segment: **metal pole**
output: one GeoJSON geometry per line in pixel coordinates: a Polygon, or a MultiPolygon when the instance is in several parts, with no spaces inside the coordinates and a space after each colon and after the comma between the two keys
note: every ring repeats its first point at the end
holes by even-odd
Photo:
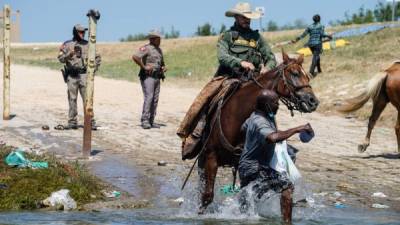
{"type": "Polygon", "coordinates": [[[84,114],[84,122],[83,145],[83,157],[90,157],[91,148],[92,130],[92,126],[91,122],[94,114],[93,111],[93,104],[94,82],[95,65],[96,47],[96,33],[97,21],[99,18],[99,13],[91,9],[87,15],[89,18],[89,40],[88,55],[87,72],[86,91],[86,95],[85,93],[86,98],[84,106],[85,109],[84,114]]]}
{"type": "Polygon", "coordinates": [[[394,23],[395,19],[395,0],[393,0],[392,7],[392,20],[394,23]]]}
{"type": "Polygon", "coordinates": [[[11,10],[9,5],[5,5],[3,11],[3,66],[3,120],[9,120],[10,118],[10,28],[11,30],[10,18],[11,10]]]}

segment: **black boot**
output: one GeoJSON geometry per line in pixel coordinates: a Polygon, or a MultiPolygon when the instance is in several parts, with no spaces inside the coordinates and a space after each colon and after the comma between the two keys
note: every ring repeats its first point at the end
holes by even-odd
{"type": "Polygon", "coordinates": [[[147,121],[143,121],[141,125],[143,129],[150,129],[151,127],[150,123],[147,121]]]}

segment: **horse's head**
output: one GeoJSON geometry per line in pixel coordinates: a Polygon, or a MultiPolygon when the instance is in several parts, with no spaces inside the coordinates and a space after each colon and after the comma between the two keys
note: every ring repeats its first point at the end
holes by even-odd
{"type": "Polygon", "coordinates": [[[296,59],[289,58],[289,56],[282,50],[283,62],[278,68],[277,72],[280,78],[276,88],[278,93],[281,97],[281,100],[287,105],[290,110],[298,110],[301,112],[309,113],[314,111],[317,109],[319,102],[314,93],[309,83],[311,78],[307,72],[303,69],[302,65],[304,58],[302,54],[296,59]]]}

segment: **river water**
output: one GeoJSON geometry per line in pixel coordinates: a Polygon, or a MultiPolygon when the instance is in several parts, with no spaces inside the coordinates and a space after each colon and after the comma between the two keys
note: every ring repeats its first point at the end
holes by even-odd
{"type": "MultiPolygon", "coordinates": [[[[184,225],[188,224],[201,225],[234,225],[245,224],[258,225],[265,224],[270,225],[281,224],[280,215],[280,207],[279,195],[270,192],[266,194],[264,198],[258,201],[254,201],[250,196],[249,212],[245,214],[241,214],[239,208],[239,194],[226,196],[218,193],[215,203],[209,206],[208,211],[205,215],[197,215],[197,211],[198,201],[194,194],[187,193],[183,196],[184,202],[177,208],[171,208],[167,205],[144,209],[124,210],[107,210],[92,212],[8,212],[0,213],[0,224],[37,225],[111,225],[126,225],[130,224],[147,225],[184,225]]],[[[344,204],[344,208],[337,208],[319,195],[308,195],[306,203],[300,204],[294,207],[293,218],[293,224],[304,225],[334,224],[353,225],[384,225],[400,224],[400,213],[389,209],[381,209],[359,208],[350,205],[344,204]]],[[[249,186],[248,193],[253,196],[249,186]]]]}
{"type": "MultiPolygon", "coordinates": [[[[37,225],[125,225],[129,224],[164,225],[184,225],[188,224],[203,225],[223,225],[250,224],[254,225],[269,224],[281,224],[279,195],[271,193],[259,202],[250,204],[250,211],[246,214],[241,214],[239,208],[239,194],[233,195],[227,195],[218,190],[222,184],[217,184],[215,202],[211,205],[207,214],[201,216],[197,215],[198,201],[197,182],[190,182],[184,192],[180,192],[180,177],[171,176],[162,180],[156,181],[162,184],[153,197],[149,199],[152,203],[152,208],[125,210],[110,210],[91,212],[48,212],[38,211],[0,212],[0,224],[37,225]],[[185,201],[177,208],[170,203],[180,197],[185,201]]],[[[302,181],[296,186],[294,200],[308,199],[294,208],[293,223],[299,225],[318,224],[349,224],[353,225],[400,224],[400,212],[387,209],[374,209],[363,206],[351,204],[351,196],[344,193],[334,192],[312,193],[312,185],[302,181]],[[335,207],[331,199],[339,198],[344,207],[335,207]]],[[[142,196],[144,193],[136,182],[129,182],[142,178],[142,174],[129,165],[125,165],[122,161],[111,158],[106,160],[97,167],[92,167],[95,174],[100,172],[104,179],[113,184],[121,190],[128,191],[137,196],[142,196]],[[123,182],[117,179],[122,177],[130,178],[123,182]],[[105,172],[104,165],[109,169],[105,172]],[[115,163],[121,167],[114,167],[115,163]]],[[[248,192],[252,197],[251,187],[248,187],[248,192]]]]}
{"type": "MultiPolygon", "coordinates": [[[[222,215],[186,217],[179,214],[179,209],[144,209],[140,210],[118,211],[94,212],[9,212],[0,214],[0,224],[22,224],[31,225],[35,224],[52,225],[90,225],[94,224],[107,225],[123,225],[127,224],[150,225],[158,225],[162,224],[169,225],[184,225],[189,224],[204,225],[253,224],[251,225],[266,224],[281,224],[278,217],[262,218],[263,217],[226,218],[222,215]]],[[[352,210],[335,209],[318,214],[312,219],[299,218],[295,215],[294,224],[304,225],[307,224],[350,224],[355,225],[400,224],[400,215],[395,212],[386,211],[352,210]]]]}
{"type": "MultiPolygon", "coordinates": [[[[150,191],[151,198],[145,197],[153,203],[153,208],[128,210],[111,210],[91,212],[48,212],[38,211],[0,212],[0,224],[37,225],[90,225],[94,224],[107,225],[147,224],[152,225],[182,225],[191,224],[205,225],[268,224],[281,224],[279,204],[279,196],[275,195],[269,196],[260,203],[251,205],[251,213],[245,214],[240,214],[237,196],[222,195],[218,190],[224,183],[217,183],[215,204],[210,206],[210,211],[205,215],[199,216],[196,212],[198,205],[196,189],[196,183],[189,183],[184,193],[180,191],[181,177],[173,174],[168,177],[147,178],[133,165],[115,156],[108,156],[100,163],[96,163],[90,166],[94,173],[115,186],[120,190],[128,192],[136,196],[142,196],[146,194],[143,190],[150,186],[140,187],[137,180],[149,179],[150,184],[160,184],[154,193],[150,191]],[[170,202],[179,197],[185,200],[179,208],[174,208],[170,202]]],[[[348,224],[355,225],[400,224],[400,212],[387,209],[372,209],[365,206],[350,204],[351,196],[344,193],[337,193],[329,189],[324,193],[312,193],[309,184],[304,183],[296,187],[295,200],[307,199],[307,203],[294,208],[293,223],[301,225],[316,224],[348,224]],[[336,198],[339,194],[345,208],[336,208],[329,199],[336,198]]],[[[37,137],[46,141],[48,139],[37,137]]]]}

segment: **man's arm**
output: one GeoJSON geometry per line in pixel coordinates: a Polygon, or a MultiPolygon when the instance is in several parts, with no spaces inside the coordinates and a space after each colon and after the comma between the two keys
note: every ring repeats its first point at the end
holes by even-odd
{"type": "Polygon", "coordinates": [[[136,54],[134,54],[133,56],[132,54],[132,59],[136,64],[140,66],[140,68],[144,70],[148,73],[150,74],[152,72],[153,68],[151,65],[144,65],[143,60],[142,62],[142,57],[141,57],[136,54]]]}
{"type": "Polygon", "coordinates": [[[135,55],[134,56],[133,54],[132,59],[138,66],[140,66],[141,69],[144,69],[145,67],[145,65],[143,63],[141,58],[135,55]]]}
{"type": "Polygon", "coordinates": [[[311,124],[305,124],[307,125],[300,126],[284,131],[277,131],[268,135],[265,140],[269,143],[275,143],[286,140],[287,139],[294,135],[294,134],[299,133],[303,131],[311,132],[313,131],[310,125],[311,124]]]}
{"type": "Polygon", "coordinates": [[[264,38],[260,35],[260,52],[264,61],[264,65],[268,71],[276,67],[277,63],[275,56],[272,51],[270,47],[264,38]]]}
{"type": "Polygon", "coordinates": [[[334,38],[330,35],[329,35],[326,33],[325,32],[324,25],[322,28],[322,37],[325,38],[323,37],[330,39],[328,40],[332,40],[334,38]]]}
{"type": "Polygon", "coordinates": [[[164,55],[162,54],[161,67],[163,73],[167,72],[167,68],[165,64],[164,57],[164,55]]]}
{"type": "Polygon", "coordinates": [[[60,63],[66,63],[67,60],[73,56],[74,52],[70,50],[66,44],[63,44],[60,48],[59,52],[58,57],[57,57],[60,63]]]}
{"type": "Polygon", "coordinates": [[[95,58],[95,62],[96,68],[95,66],[95,71],[97,71],[101,64],[101,58],[100,54],[96,54],[95,58]]]}
{"type": "Polygon", "coordinates": [[[294,43],[298,41],[308,35],[309,31],[309,27],[307,27],[303,33],[294,40],[292,42],[294,43]]]}

